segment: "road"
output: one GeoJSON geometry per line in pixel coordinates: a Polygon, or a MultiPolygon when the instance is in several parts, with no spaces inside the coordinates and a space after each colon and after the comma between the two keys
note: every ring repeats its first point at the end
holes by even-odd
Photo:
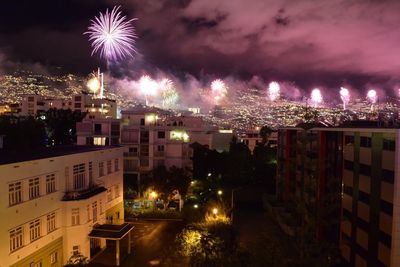
{"type": "MultiPolygon", "coordinates": [[[[174,244],[176,234],[181,230],[183,226],[181,222],[173,221],[135,221],[133,223],[135,227],[132,233],[133,240],[132,249],[132,254],[130,255],[122,261],[120,266],[124,267],[141,266],[139,267],[156,266],[184,266],[183,263],[178,262],[178,259],[173,258],[171,252],[171,248],[174,244]]],[[[114,259],[115,248],[111,246],[105,251],[91,262],[89,266],[100,267],[110,266],[114,259]]]]}

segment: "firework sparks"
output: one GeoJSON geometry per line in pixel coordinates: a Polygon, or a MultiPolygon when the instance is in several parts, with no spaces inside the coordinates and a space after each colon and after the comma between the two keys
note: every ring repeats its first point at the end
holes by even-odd
{"type": "Polygon", "coordinates": [[[159,87],[161,91],[162,103],[162,107],[167,108],[175,108],[179,98],[179,96],[177,92],[174,87],[174,83],[169,79],[168,78],[164,78],[158,83],[158,87],[159,87]]]}
{"type": "Polygon", "coordinates": [[[216,105],[218,105],[220,100],[226,96],[227,92],[227,88],[225,84],[222,80],[219,79],[212,81],[211,86],[212,94],[216,105]]]}
{"type": "Polygon", "coordinates": [[[140,89],[143,94],[144,94],[146,101],[146,105],[148,105],[148,96],[155,96],[157,93],[158,86],[157,82],[152,79],[151,78],[150,76],[146,75],[145,75],[140,78],[139,83],[140,89]]]}
{"type": "Polygon", "coordinates": [[[108,8],[105,13],[101,13],[91,21],[91,25],[88,27],[88,31],[83,34],[89,35],[89,40],[93,49],[92,51],[92,55],[99,53],[101,58],[103,58],[109,61],[117,61],[130,56],[132,57],[136,51],[134,44],[137,37],[131,22],[137,19],[136,18],[128,20],[127,21],[126,16],[122,16],[120,9],[120,6],[116,6],[109,12],[108,8]]]}
{"type": "Polygon", "coordinates": [[[344,110],[346,109],[346,105],[347,105],[350,99],[350,97],[349,90],[347,88],[341,87],[340,94],[340,96],[342,100],[343,104],[343,108],[344,110]]]}
{"type": "Polygon", "coordinates": [[[268,92],[269,98],[272,102],[273,101],[277,100],[280,96],[280,87],[279,83],[275,82],[271,82],[269,85],[268,92]]]}
{"type": "Polygon", "coordinates": [[[377,93],[376,91],[372,89],[373,90],[369,90],[367,94],[367,97],[369,101],[373,104],[375,104],[377,100],[377,93]]]}
{"type": "Polygon", "coordinates": [[[101,85],[99,80],[97,76],[93,74],[91,75],[92,77],[87,81],[86,85],[91,92],[95,94],[97,94],[99,92],[101,85]]]}
{"type": "Polygon", "coordinates": [[[317,105],[323,102],[323,98],[321,92],[318,88],[316,88],[312,90],[311,95],[311,101],[315,104],[313,105],[317,105]]]}

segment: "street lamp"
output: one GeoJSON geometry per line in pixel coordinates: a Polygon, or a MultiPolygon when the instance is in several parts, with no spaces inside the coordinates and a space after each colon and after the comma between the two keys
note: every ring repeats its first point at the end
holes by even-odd
{"type": "Polygon", "coordinates": [[[218,209],[217,208],[213,208],[212,212],[214,215],[215,217],[218,213],[218,209]]]}
{"type": "Polygon", "coordinates": [[[153,190],[150,194],[150,195],[152,199],[156,199],[157,195],[158,194],[154,191],[153,190]]]}
{"type": "Polygon", "coordinates": [[[193,206],[196,210],[198,208],[198,204],[194,204],[195,205],[193,206]]]}
{"type": "Polygon", "coordinates": [[[219,194],[220,196],[224,193],[223,192],[222,190],[218,190],[217,194],[218,192],[218,196],[219,194]]]}

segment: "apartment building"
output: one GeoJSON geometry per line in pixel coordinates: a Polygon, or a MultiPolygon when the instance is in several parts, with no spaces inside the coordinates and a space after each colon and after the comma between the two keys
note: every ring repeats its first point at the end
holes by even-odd
{"type": "MultiPolygon", "coordinates": [[[[400,202],[399,166],[400,161],[399,146],[400,129],[383,127],[376,122],[362,123],[354,122],[342,127],[334,128],[317,127],[305,129],[301,128],[280,129],[278,143],[278,176],[282,185],[279,194],[282,199],[290,199],[304,182],[294,177],[302,177],[300,173],[305,173],[314,166],[321,170],[325,170],[325,183],[331,179],[341,180],[341,192],[339,243],[342,256],[347,266],[372,266],[400,266],[400,256],[399,252],[400,236],[399,224],[400,202]],[[302,156],[315,158],[317,164],[313,165],[309,160],[297,162],[302,156]],[[300,133],[306,134],[308,142],[299,142],[300,133]],[[310,149],[313,145],[314,140],[316,149],[310,149]]],[[[317,181],[321,181],[321,172],[317,171],[318,177],[317,181]]],[[[320,196],[321,191],[315,191],[315,195],[320,196]]]]}
{"type": "Polygon", "coordinates": [[[121,135],[120,126],[120,120],[111,118],[86,118],[76,124],[77,140],[77,145],[86,145],[107,146],[111,145],[112,146],[120,144],[120,133],[121,135]]]}
{"type": "MultiPolygon", "coordinates": [[[[105,228],[124,228],[124,235],[120,236],[121,241],[132,228],[128,225],[124,224],[122,156],[123,151],[122,147],[91,147],[83,146],[79,147],[40,149],[27,154],[0,150],[0,180],[2,193],[0,195],[0,217],[3,218],[0,223],[0,241],[2,245],[0,251],[0,267],[17,266],[44,267],[49,266],[63,266],[70,257],[79,253],[90,259],[106,246],[106,240],[108,236],[98,232],[105,228]]],[[[117,250],[119,256],[119,240],[117,240],[117,250]]]]}

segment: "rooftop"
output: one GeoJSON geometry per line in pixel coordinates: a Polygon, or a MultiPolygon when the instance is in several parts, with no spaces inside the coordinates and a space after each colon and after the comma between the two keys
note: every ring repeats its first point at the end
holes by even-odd
{"type": "Polygon", "coordinates": [[[71,145],[73,146],[65,146],[47,147],[37,148],[34,150],[14,150],[0,149],[0,165],[28,161],[49,158],[62,156],[81,153],[96,151],[105,150],[118,147],[119,146],[77,146],[71,145]]]}
{"type": "Polygon", "coordinates": [[[121,239],[133,229],[135,227],[131,224],[127,223],[124,223],[120,225],[109,224],[97,225],[94,226],[92,231],[89,233],[89,237],[98,238],[104,238],[108,239],[119,240],[121,239]]]}

